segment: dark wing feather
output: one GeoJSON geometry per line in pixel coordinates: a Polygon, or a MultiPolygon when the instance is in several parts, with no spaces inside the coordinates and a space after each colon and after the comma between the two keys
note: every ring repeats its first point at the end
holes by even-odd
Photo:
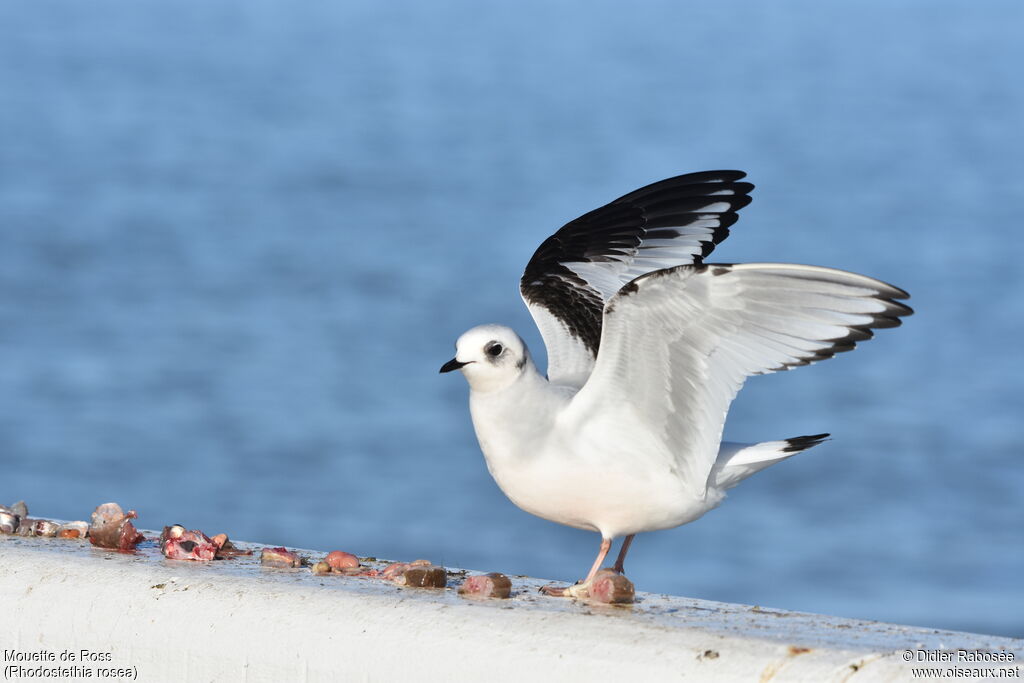
{"type": "Polygon", "coordinates": [[[549,379],[582,386],[592,367],[600,342],[602,313],[605,303],[624,285],[638,276],[664,268],[700,262],[729,234],[729,228],[738,218],[737,212],[751,201],[749,194],[754,185],[740,180],[745,174],[739,171],[709,171],[672,177],[635,190],[566,224],[542,243],[529,262],[521,280],[521,293],[545,340],[549,357],[549,379]]]}

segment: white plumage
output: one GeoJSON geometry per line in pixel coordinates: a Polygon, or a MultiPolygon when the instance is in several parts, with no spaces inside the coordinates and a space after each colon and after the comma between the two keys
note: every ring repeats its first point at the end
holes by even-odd
{"type": "Polygon", "coordinates": [[[548,379],[539,373],[521,339],[511,329],[493,324],[473,328],[458,339],[456,356],[441,371],[461,369],[469,382],[473,423],[489,469],[501,489],[519,507],[543,518],[602,534],[601,552],[585,582],[567,594],[584,595],[613,538],[628,537],[615,567],[620,572],[629,540],[636,533],[677,526],[695,520],[722,500],[725,491],[757,471],[819,443],[827,434],[750,445],[720,443],[728,407],[747,377],[805,365],[853,348],[876,328],[896,326],[912,310],[895,300],[908,297],[904,291],[868,277],[822,267],[780,264],[711,265],[699,262],[727,232],[752,185],[736,182],[742,174],[727,171],[680,176],[643,188],[568,224],[545,242],[525,269],[522,293],[543,335],[549,354],[548,379]]]}

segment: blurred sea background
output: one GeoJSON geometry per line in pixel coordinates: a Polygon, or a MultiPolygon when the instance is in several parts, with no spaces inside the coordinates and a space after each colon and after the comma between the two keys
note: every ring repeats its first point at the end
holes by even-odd
{"type": "Polygon", "coordinates": [[[518,294],[518,277],[537,244],[565,222],[641,185],[682,172],[742,168],[756,185],[755,200],[710,261],[779,261],[828,265],[876,276],[910,290],[916,315],[850,354],[806,369],[751,380],[732,409],[726,437],[755,442],[829,430],[832,442],[749,479],[719,508],[692,525],[638,537],[626,569],[641,590],[936,627],[1024,637],[1024,412],[1020,347],[1024,334],[1024,88],[1022,84],[1024,4],[1013,1],[812,2],[476,3],[469,0],[283,3],[260,0],[37,2],[0,4],[0,503],[24,498],[38,515],[79,520],[108,499],[139,510],[143,528],[176,523],[245,540],[407,559],[573,581],[590,566],[599,537],[532,517],[509,503],[489,477],[472,432],[463,378],[437,375],[459,334],[476,323],[501,322],[519,329],[543,368],[543,345],[518,294]]]}

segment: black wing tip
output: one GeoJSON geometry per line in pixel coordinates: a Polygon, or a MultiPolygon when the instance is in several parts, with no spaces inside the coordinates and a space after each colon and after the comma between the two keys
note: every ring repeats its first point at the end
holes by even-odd
{"type": "MultiPolygon", "coordinates": [[[[681,188],[689,188],[692,196],[707,196],[719,189],[724,188],[731,190],[734,198],[744,197],[754,190],[755,185],[748,181],[738,182],[747,176],[745,172],[736,170],[716,170],[689,173],[668,177],[640,187],[612,201],[609,205],[638,201],[650,195],[658,193],[677,193],[686,192],[681,188]]],[[[737,210],[749,203],[749,198],[745,203],[732,210],[737,210]]],[[[721,195],[723,198],[730,195],[721,195]]]]}
{"type": "Polygon", "coordinates": [[[717,170],[713,170],[694,172],[679,175],[669,179],[687,179],[696,182],[708,182],[723,181],[732,182],[740,180],[747,176],[746,172],[734,169],[721,169],[717,170]]]}
{"type": "Polygon", "coordinates": [[[830,433],[821,433],[823,434],[810,435],[795,437],[785,440],[787,446],[781,450],[786,453],[796,453],[804,451],[819,445],[830,438],[830,433]]]}
{"type": "Polygon", "coordinates": [[[616,261],[617,249],[635,247],[647,232],[669,228],[684,228],[696,220],[712,220],[718,223],[709,237],[701,238],[701,253],[692,260],[699,261],[708,256],[715,246],[730,236],[728,228],[738,222],[737,212],[752,202],[749,192],[755,187],[751,182],[736,182],[747,174],[738,170],[713,170],[683,174],[660,180],[635,190],[572,220],[542,242],[528,262],[521,281],[521,291],[540,280],[552,267],[570,262],[602,260],[590,252],[603,249],[616,261]],[[710,211],[705,210],[715,204],[721,205],[710,211]]]}
{"type": "Polygon", "coordinates": [[[872,339],[874,335],[874,330],[898,327],[902,325],[900,317],[913,313],[908,307],[887,299],[882,300],[888,305],[884,312],[874,314],[869,322],[857,325],[849,326],[845,335],[831,339],[821,340],[830,344],[828,347],[816,351],[794,362],[785,363],[776,370],[786,370],[796,367],[807,365],[831,358],[838,354],[854,350],[858,343],[872,339]]]}
{"type": "MultiPolygon", "coordinates": [[[[754,200],[750,195],[745,193],[736,195],[731,202],[732,206],[731,209],[733,212],[738,211],[750,204],[754,200]]],[[[749,184],[752,190],[753,186],[749,184]]]]}
{"type": "Polygon", "coordinates": [[[691,183],[714,182],[735,182],[747,177],[746,172],[734,169],[719,169],[717,170],[711,170],[691,172],[670,176],[654,183],[652,185],[665,182],[680,181],[686,181],[691,183]]]}

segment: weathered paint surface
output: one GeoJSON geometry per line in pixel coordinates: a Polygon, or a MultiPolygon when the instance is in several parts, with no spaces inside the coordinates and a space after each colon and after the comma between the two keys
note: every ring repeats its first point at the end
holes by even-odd
{"type": "MultiPolygon", "coordinates": [[[[545,581],[512,576],[513,597],[506,600],[470,600],[457,595],[462,573],[453,572],[445,589],[402,588],[386,581],[356,576],[316,576],[308,569],[271,569],[259,566],[259,544],[237,544],[256,549],[254,556],[204,563],[168,560],[148,541],[135,554],[101,550],[77,540],[0,536],[0,649],[109,652],[113,666],[136,667],[140,681],[480,680],[902,681],[912,679],[911,666],[940,666],[903,661],[905,650],[1013,651],[1016,665],[1024,663],[1024,640],[917,628],[644,593],[629,607],[591,605],[543,596],[536,591],[545,581]]],[[[298,551],[316,561],[324,552],[298,551]]]]}

